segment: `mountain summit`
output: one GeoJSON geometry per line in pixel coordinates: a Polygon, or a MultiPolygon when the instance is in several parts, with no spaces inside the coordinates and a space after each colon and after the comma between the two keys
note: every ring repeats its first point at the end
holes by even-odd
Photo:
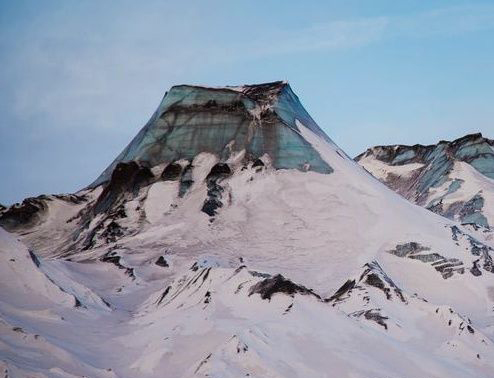
{"type": "Polygon", "coordinates": [[[0,237],[0,369],[7,376],[123,378],[184,377],[411,377],[479,378],[494,375],[494,244],[481,232],[414,205],[379,182],[341,150],[325,135],[304,109],[286,82],[218,88],[173,86],[145,127],[94,183],[74,194],[39,196],[0,211],[0,237]]]}
{"type": "Polygon", "coordinates": [[[115,160],[91,186],[94,187],[110,179],[111,173],[119,162],[135,161],[152,166],[184,159],[192,159],[202,152],[212,153],[225,161],[241,151],[246,159],[255,160],[264,157],[269,158],[275,168],[310,170],[322,173],[329,173],[333,170],[301,136],[296,120],[302,123],[313,132],[331,143],[330,140],[309,115],[286,82],[278,81],[264,84],[216,88],[185,85],[174,86],[167,92],[158,108],[145,126],[115,160]]]}

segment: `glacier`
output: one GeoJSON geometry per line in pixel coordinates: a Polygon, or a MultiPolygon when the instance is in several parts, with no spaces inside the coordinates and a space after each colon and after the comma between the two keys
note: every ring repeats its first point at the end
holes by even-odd
{"type": "Polygon", "coordinates": [[[136,161],[151,166],[172,162],[183,159],[192,159],[202,151],[214,154],[225,161],[233,154],[243,151],[248,158],[255,160],[267,154],[276,169],[307,169],[322,173],[331,173],[332,169],[301,136],[295,122],[296,118],[317,134],[332,142],[312,119],[291,89],[288,83],[280,81],[266,84],[238,87],[210,88],[183,85],[173,87],[167,93],[156,111],[148,122],[132,141],[106,170],[90,185],[94,187],[109,180],[111,173],[119,162],[136,161]]]}

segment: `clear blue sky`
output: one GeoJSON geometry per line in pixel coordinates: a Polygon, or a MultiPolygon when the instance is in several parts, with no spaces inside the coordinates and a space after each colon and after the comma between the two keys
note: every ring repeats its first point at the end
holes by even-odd
{"type": "Polygon", "coordinates": [[[333,140],[352,156],[375,144],[427,144],[477,131],[494,139],[494,2],[417,0],[319,1],[144,1],[0,0],[0,169],[0,203],[9,204],[25,197],[46,193],[72,192],[91,182],[114,158],[146,122],[169,87],[181,83],[229,85],[287,79],[311,115],[333,140]]]}

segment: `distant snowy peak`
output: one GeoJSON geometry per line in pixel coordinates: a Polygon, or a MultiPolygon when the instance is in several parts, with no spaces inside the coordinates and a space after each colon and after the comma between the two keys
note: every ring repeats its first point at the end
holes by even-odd
{"type": "Polygon", "coordinates": [[[392,145],[371,147],[354,159],[358,161],[366,157],[372,156],[377,159],[390,165],[396,166],[413,163],[425,163],[430,161],[442,154],[450,158],[454,158],[469,163],[481,172],[494,180],[494,166],[485,163],[491,160],[494,153],[494,140],[486,138],[480,133],[470,134],[452,141],[447,141],[443,140],[434,145],[392,145]]]}
{"type": "Polygon", "coordinates": [[[380,146],[372,147],[354,159],[378,179],[409,200],[434,212],[458,221],[487,227],[494,225],[494,140],[488,139],[478,133],[468,135],[453,141],[441,141],[435,145],[400,145],[380,146]]]}
{"type": "Polygon", "coordinates": [[[174,162],[184,159],[190,161],[199,154],[204,152],[213,154],[223,161],[242,153],[245,159],[253,161],[267,156],[275,168],[309,170],[321,173],[331,173],[332,169],[300,134],[296,119],[317,135],[332,143],[306,111],[287,82],[278,81],[264,84],[216,88],[186,85],[173,86],[165,95],[159,107],[148,122],[131,142],[90,187],[94,187],[109,180],[113,171],[118,163],[134,161],[148,167],[174,162]]]}

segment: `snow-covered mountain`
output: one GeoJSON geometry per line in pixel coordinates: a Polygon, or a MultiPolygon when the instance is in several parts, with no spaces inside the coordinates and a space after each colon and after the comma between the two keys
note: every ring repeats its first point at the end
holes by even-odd
{"type": "Polygon", "coordinates": [[[329,139],[308,114],[286,82],[219,88],[177,86],[168,91],[153,117],[109,167],[90,185],[76,194],[40,196],[0,211],[0,256],[0,365],[7,377],[207,377],[489,377],[494,375],[494,244],[482,233],[413,205],[368,174],[329,139]]]}
{"type": "Polygon", "coordinates": [[[421,145],[406,146],[402,145],[380,146],[372,147],[354,159],[372,174],[388,186],[409,200],[434,212],[466,224],[471,224],[488,228],[494,224],[494,140],[487,139],[480,134],[472,134],[453,141],[441,141],[437,144],[425,146],[421,145]]]}

